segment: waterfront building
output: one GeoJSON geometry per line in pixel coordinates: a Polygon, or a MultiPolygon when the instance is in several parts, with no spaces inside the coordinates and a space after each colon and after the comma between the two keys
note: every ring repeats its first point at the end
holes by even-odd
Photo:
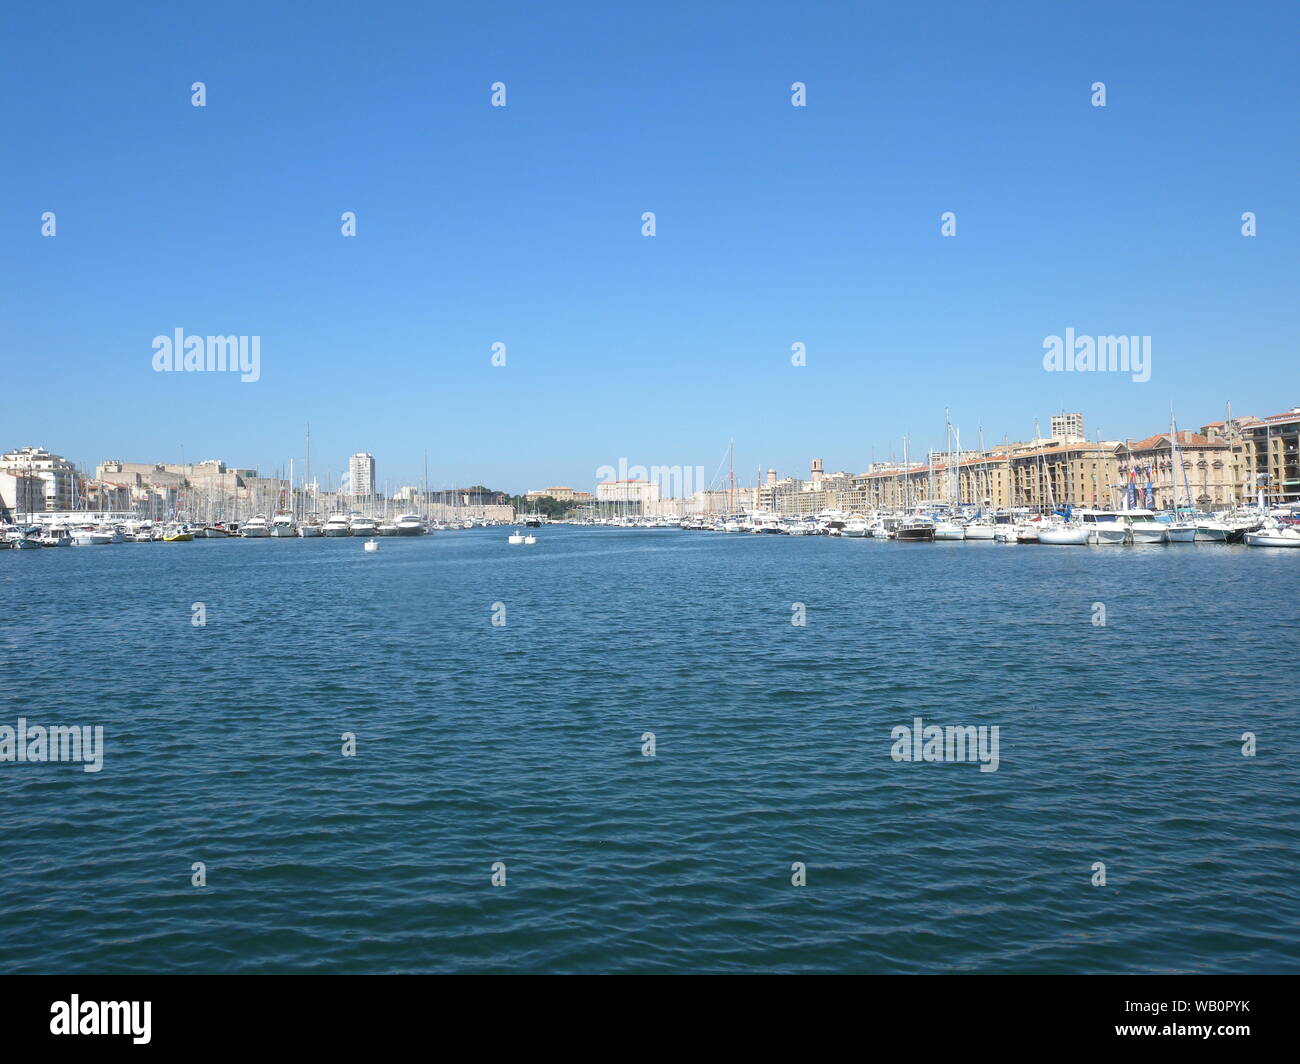
{"type": "Polygon", "coordinates": [[[613,502],[643,504],[657,502],[659,498],[659,486],[657,482],[649,480],[629,480],[600,481],[596,486],[596,501],[601,502],[613,502]]]}
{"type": "Polygon", "coordinates": [[[31,513],[45,510],[45,483],[40,477],[25,472],[11,471],[0,471],[0,520],[12,522],[18,520],[17,515],[31,513]]]}
{"type": "Polygon", "coordinates": [[[1198,509],[1207,511],[1229,508],[1250,495],[1243,485],[1247,466],[1244,453],[1229,441],[1189,431],[1178,431],[1178,442],[1182,460],[1178,463],[1172,432],[1160,433],[1139,441],[1124,444],[1117,455],[1119,479],[1125,485],[1131,480],[1144,499],[1147,484],[1151,483],[1153,508],[1164,509],[1189,503],[1198,509]]]}
{"type": "Polygon", "coordinates": [[[1051,416],[1051,435],[1053,439],[1068,442],[1075,442],[1086,438],[1085,434],[1083,413],[1062,413],[1051,416]]]}
{"type": "Polygon", "coordinates": [[[593,501],[593,495],[588,492],[576,490],[566,486],[556,486],[538,490],[529,491],[525,497],[529,499],[548,497],[557,501],[561,501],[585,503],[593,501]]]}
{"type": "Polygon", "coordinates": [[[366,453],[355,453],[349,459],[348,466],[350,481],[350,490],[352,495],[359,500],[369,502],[376,493],[376,467],[373,455],[366,453]]]}
{"type": "Polygon", "coordinates": [[[21,473],[38,478],[42,482],[40,510],[71,510],[75,504],[77,493],[77,474],[74,465],[60,455],[50,453],[42,447],[22,447],[0,455],[0,472],[21,473]]]}
{"type": "Polygon", "coordinates": [[[1267,505],[1300,502],[1300,406],[1281,413],[1262,418],[1253,418],[1238,424],[1243,457],[1244,495],[1252,500],[1261,489],[1267,505]]]}

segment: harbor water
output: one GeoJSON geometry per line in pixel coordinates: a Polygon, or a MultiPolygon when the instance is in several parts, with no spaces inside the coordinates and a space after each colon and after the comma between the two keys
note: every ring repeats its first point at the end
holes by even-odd
{"type": "Polygon", "coordinates": [[[103,726],[102,764],[0,761],[0,972],[1300,972],[1300,746],[1296,689],[1300,553],[1220,545],[1070,548],[546,526],[530,546],[507,545],[507,527],[387,539],[371,554],[358,539],[222,540],[0,552],[0,626],[7,726],[103,726]],[[896,760],[895,731],[922,724],[999,728],[997,771],[972,762],[896,760]]]}

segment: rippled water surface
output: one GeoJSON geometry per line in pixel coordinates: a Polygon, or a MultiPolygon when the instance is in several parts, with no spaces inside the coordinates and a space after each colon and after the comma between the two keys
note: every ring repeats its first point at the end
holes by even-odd
{"type": "Polygon", "coordinates": [[[355,540],[239,540],[0,552],[0,626],[6,723],[103,725],[105,766],[0,763],[0,972],[786,971],[1300,971],[1299,553],[1212,545],[1112,548],[939,544],[547,527],[534,547],[507,546],[505,528],[389,540],[372,556],[355,540]],[[927,723],[1000,727],[1000,767],[893,761],[891,730],[920,716],[927,723]],[[341,756],[342,733],[356,733],[356,757],[341,756]],[[793,862],[807,865],[807,886],[791,886],[793,862]],[[190,885],[195,861],[206,863],[207,886],[190,885]],[[655,733],[657,757],[641,756],[644,732],[655,733]],[[1257,757],[1241,755],[1246,731],[1257,735],[1257,757]],[[207,626],[191,625],[193,603],[205,603],[207,626]],[[793,603],[805,604],[807,626],[791,625],[793,603]],[[1105,862],[1107,886],[1091,885],[1096,861],[1105,862]],[[496,861],[507,865],[505,886],[490,882],[496,861]],[[493,604],[505,604],[506,626],[492,626],[493,604]]]}

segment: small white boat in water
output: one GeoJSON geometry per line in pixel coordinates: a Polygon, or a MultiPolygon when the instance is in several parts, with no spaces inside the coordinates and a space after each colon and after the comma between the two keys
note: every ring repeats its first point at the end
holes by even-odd
{"type": "Polygon", "coordinates": [[[273,520],[270,531],[270,535],[275,538],[296,538],[296,529],[294,521],[290,514],[277,514],[273,520]]]}
{"type": "Polygon", "coordinates": [[[364,545],[364,550],[367,552],[378,552],[380,545],[377,539],[371,538],[366,541],[364,545]]]}
{"type": "Polygon", "coordinates": [[[1085,528],[1089,530],[1091,543],[1102,545],[1119,545],[1128,543],[1131,537],[1128,525],[1120,513],[1112,511],[1086,509],[1077,511],[1085,528]]]}
{"type": "Polygon", "coordinates": [[[425,530],[423,520],[416,514],[399,515],[396,521],[396,531],[398,535],[411,536],[422,535],[425,530]]]}
{"type": "Polygon", "coordinates": [[[847,538],[868,538],[870,531],[870,523],[865,517],[854,515],[844,522],[840,530],[841,536],[847,538]]]}
{"type": "Polygon", "coordinates": [[[376,522],[371,518],[361,515],[353,515],[349,523],[351,535],[356,536],[371,536],[375,534],[377,530],[376,522]]]}
{"type": "Polygon", "coordinates": [[[1168,541],[1167,526],[1156,520],[1152,510],[1127,510],[1120,512],[1128,524],[1132,544],[1162,544],[1168,541]]]}
{"type": "Polygon", "coordinates": [[[525,545],[529,545],[537,543],[537,537],[533,535],[526,535],[523,541],[525,545]]]}
{"type": "Polygon", "coordinates": [[[347,516],[337,512],[328,518],[323,528],[324,537],[343,537],[350,536],[352,532],[347,516]]]}
{"type": "Polygon", "coordinates": [[[1300,548],[1300,529],[1293,526],[1282,526],[1271,520],[1258,530],[1246,532],[1243,537],[1246,544],[1253,547],[1283,547],[1300,548]]]}
{"type": "Polygon", "coordinates": [[[1066,523],[1057,525],[1042,525],[1038,530],[1038,543],[1048,545],[1087,545],[1091,538],[1089,529],[1081,524],[1066,523]]]}
{"type": "Polygon", "coordinates": [[[513,545],[522,544],[525,542],[525,538],[523,534],[516,529],[516,532],[508,536],[508,543],[513,545]]]}
{"type": "Polygon", "coordinates": [[[271,534],[271,526],[265,515],[259,514],[246,521],[241,527],[240,533],[243,538],[269,538],[271,534]]]}
{"type": "Polygon", "coordinates": [[[111,533],[89,526],[74,530],[72,537],[73,546],[104,545],[113,543],[111,533]]]}

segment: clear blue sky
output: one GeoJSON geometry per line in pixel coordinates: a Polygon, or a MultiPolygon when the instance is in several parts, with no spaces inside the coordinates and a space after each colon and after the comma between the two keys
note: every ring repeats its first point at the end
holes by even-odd
{"type": "Polygon", "coordinates": [[[0,27],[5,160],[0,177],[0,448],[37,443],[82,462],[219,458],[269,471],[302,454],[305,423],[312,423],[314,471],[338,473],[352,451],[373,451],[381,483],[417,482],[426,447],[433,484],[481,482],[508,490],[592,483],[598,465],[631,463],[717,466],[732,436],[741,477],[761,466],[804,475],[811,455],[852,471],[898,450],[907,431],[916,450],[942,445],[946,405],[968,441],[1024,438],[1061,407],[1084,411],[1090,435],[1141,437],[1165,428],[1171,401],[1184,428],[1235,413],[1269,414],[1298,404],[1300,8],[1296,3],[372,4],[9,4],[0,27]],[[174,330],[262,337],[261,381],[151,371],[151,340],[174,330]],[[1043,372],[1042,339],[1065,331],[1151,335],[1153,379],[1043,372]],[[957,212],[958,236],[939,236],[940,212],[957,212]],[[358,237],[339,235],[342,211],[358,212],[358,237]],[[508,107],[489,106],[489,85],[506,82],[508,107]],[[40,236],[41,212],[56,211],[58,236],[40,236]],[[793,81],[807,82],[807,108],[790,106],[793,81]],[[207,83],[207,107],[190,106],[191,82],[207,83]],[[1257,212],[1259,236],[1240,236],[1245,210],[1257,212]],[[1090,106],[1092,82],[1107,83],[1107,107],[1090,106]],[[656,211],[658,235],[642,237],[640,215],[656,211]],[[791,343],[807,344],[808,365],[790,366],[791,343]],[[507,367],[489,364],[494,341],[507,344],[507,367]]]}

